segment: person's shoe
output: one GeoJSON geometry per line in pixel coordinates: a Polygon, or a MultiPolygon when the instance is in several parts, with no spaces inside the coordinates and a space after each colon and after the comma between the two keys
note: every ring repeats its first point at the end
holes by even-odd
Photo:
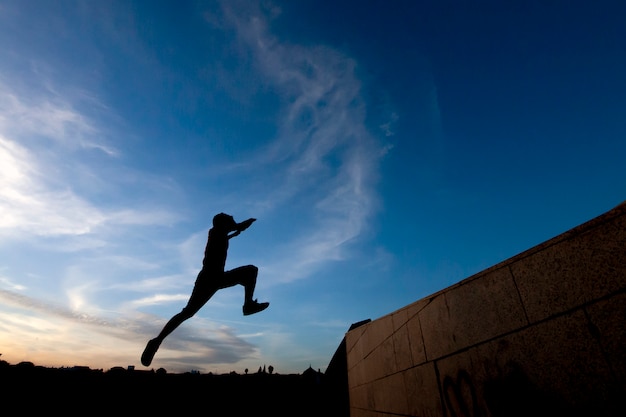
{"type": "Polygon", "coordinates": [[[243,310],[243,314],[245,315],[249,315],[257,313],[264,310],[269,306],[269,302],[258,303],[256,299],[252,301],[244,303],[243,310]]]}
{"type": "Polygon", "coordinates": [[[148,342],[144,351],[141,357],[141,363],[145,366],[149,366],[152,361],[154,356],[160,345],[160,343],[157,339],[153,339],[148,342]]]}

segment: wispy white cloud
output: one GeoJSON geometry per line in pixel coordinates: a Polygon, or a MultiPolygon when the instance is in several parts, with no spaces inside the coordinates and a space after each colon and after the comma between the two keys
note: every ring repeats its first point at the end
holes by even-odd
{"type": "MultiPolygon", "coordinates": [[[[91,180],[97,184],[104,183],[96,169],[89,171],[80,161],[85,158],[80,152],[96,148],[109,158],[119,156],[119,151],[106,143],[104,134],[93,120],[82,114],[50,88],[18,92],[8,87],[6,79],[0,78],[0,228],[5,230],[4,236],[13,232],[41,236],[80,235],[89,234],[105,224],[136,225],[171,224],[177,220],[177,216],[162,207],[149,210],[127,207],[102,209],[74,188],[90,188],[83,182],[91,180]]],[[[116,180],[108,177],[108,183],[116,180]]]]}
{"type": "Polygon", "coordinates": [[[157,305],[167,303],[185,301],[189,298],[189,294],[153,294],[155,295],[134,300],[128,304],[133,307],[141,307],[150,305],[157,305]]]}
{"type": "Polygon", "coordinates": [[[42,83],[46,86],[35,91],[17,91],[6,85],[5,76],[0,81],[0,130],[5,136],[25,139],[35,137],[58,143],[67,149],[86,148],[98,149],[111,156],[117,155],[118,151],[113,147],[105,142],[94,122],[77,110],[57,92],[50,87],[50,80],[42,83]]]}
{"type": "Polygon", "coordinates": [[[236,28],[243,43],[253,51],[258,67],[267,81],[280,96],[285,107],[278,121],[278,135],[256,163],[263,166],[271,164],[273,172],[280,172],[280,179],[273,178],[272,187],[258,203],[259,210],[280,211],[295,203],[308,202],[306,208],[295,217],[305,218],[310,227],[306,229],[294,228],[298,232],[289,238],[289,259],[266,266],[270,269],[290,272],[279,280],[287,281],[307,276],[315,266],[328,261],[343,259],[346,244],[361,235],[377,206],[376,184],[379,158],[386,152],[366,127],[365,103],[361,95],[361,83],[356,74],[356,62],[338,51],[322,46],[302,46],[283,42],[269,33],[266,15],[261,10],[248,7],[230,7],[230,3],[225,4],[225,15],[236,28]]]}
{"type": "Polygon", "coordinates": [[[42,163],[35,153],[23,146],[0,135],[0,229],[5,229],[5,236],[13,231],[39,236],[80,235],[87,234],[106,224],[129,225],[155,225],[171,224],[177,221],[178,216],[163,208],[157,208],[150,210],[131,208],[127,207],[105,211],[72,190],[72,184],[54,185],[54,168],[42,163]]]}
{"type": "Polygon", "coordinates": [[[384,133],[386,137],[394,136],[395,132],[394,128],[399,118],[399,117],[396,112],[392,112],[389,121],[388,121],[384,123],[379,126],[380,128],[384,133]]]}
{"type": "Polygon", "coordinates": [[[145,279],[120,282],[115,283],[108,288],[112,290],[127,291],[135,293],[143,293],[152,294],[159,292],[177,290],[180,286],[180,282],[189,282],[184,280],[180,274],[176,274],[174,275],[170,275],[146,278],[145,279]]]}
{"type": "Polygon", "coordinates": [[[54,303],[30,297],[29,296],[12,291],[4,290],[0,290],[0,296],[4,301],[20,307],[26,308],[30,311],[37,311],[43,313],[50,314],[64,318],[69,319],[88,324],[92,324],[106,326],[110,325],[109,321],[98,317],[89,315],[82,313],[78,310],[69,309],[59,303],[54,303]]]}
{"type": "Polygon", "coordinates": [[[0,136],[0,228],[7,230],[14,229],[40,236],[72,234],[85,234],[104,221],[105,217],[103,213],[83,199],[76,195],[69,189],[50,189],[44,184],[45,172],[40,172],[36,157],[26,148],[12,141],[0,136]]]}
{"type": "Polygon", "coordinates": [[[13,282],[11,279],[1,276],[0,277],[0,283],[3,287],[7,287],[12,290],[15,291],[22,291],[26,289],[27,288],[23,285],[18,283],[13,282]]]}

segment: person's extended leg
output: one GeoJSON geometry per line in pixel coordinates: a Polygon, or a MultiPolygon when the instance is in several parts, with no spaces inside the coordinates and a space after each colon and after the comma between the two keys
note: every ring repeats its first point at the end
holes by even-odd
{"type": "Polygon", "coordinates": [[[231,286],[237,284],[244,286],[244,296],[243,315],[249,315],[259,312],[265,309],[269,306],[269,302],[259,303],[253,299],[258,272],[258,268],[253,265],[248,265],[233,269],[224,273],[224,286],[231,286]]]}
{"type": "Polygon", "coordinates": [[[202,307],[216,292],[217,288],[208,287],[197,281],[186,306],[177,314],[170,319],[163,328],[157,337],[149,341],[141,357],[141,363],[145,366],[149,366],[160,345],[164,339],[186,320],[190,318],[198,312],[202,307]]]}
{"type": "Polygon", "coordinates": [[[159,341],[159,344],[171,333],[185,321],[190,318],[197,313],[204,303],[201,305],[194,305],[190,303],[177,314],[175,315],[168,321],[159,334],[155,339],[159,341]]]}

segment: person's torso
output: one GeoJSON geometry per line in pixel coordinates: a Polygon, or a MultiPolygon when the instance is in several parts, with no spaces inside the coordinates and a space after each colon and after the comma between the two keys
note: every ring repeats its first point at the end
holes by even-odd
{"type": "Polygon", "coordinates": [[[203,269],[209,272],[223,272],[225,267],[226,260],[229,243],[227,234],[215,233],[212,228],[208,234],[208,239],[204,254],[203,265],[203,269]]]}

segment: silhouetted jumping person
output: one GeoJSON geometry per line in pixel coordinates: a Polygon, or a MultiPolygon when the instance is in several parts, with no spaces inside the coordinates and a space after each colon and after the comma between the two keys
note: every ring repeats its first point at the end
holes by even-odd
{"type": "Polygon", "coordinates": [[[242,266],[228,271],[224,271],[230,239],[238,235],[249,227],[257,219],[251,218],[240,223],[236,223],[233,217],[224,213],[219,213],[213,217],[213,226],[208,233],[208,239],[204,255],[203,266],[196,279],[192,293],[186,305],[181,312],[173,316],[166,324],[158,336],[149,341],[141,357],[141,363],[145,366],[149,366],[157,350],[164,339],[186,320],[194,316],[218,290],[230,287],[239,284],[244,286],[244,296],[243,315],[250,315],[261,311],[270,306],[268,302],[258,303],[253,297],[258,272],[258,268],[253,265],[242,266]]]}

